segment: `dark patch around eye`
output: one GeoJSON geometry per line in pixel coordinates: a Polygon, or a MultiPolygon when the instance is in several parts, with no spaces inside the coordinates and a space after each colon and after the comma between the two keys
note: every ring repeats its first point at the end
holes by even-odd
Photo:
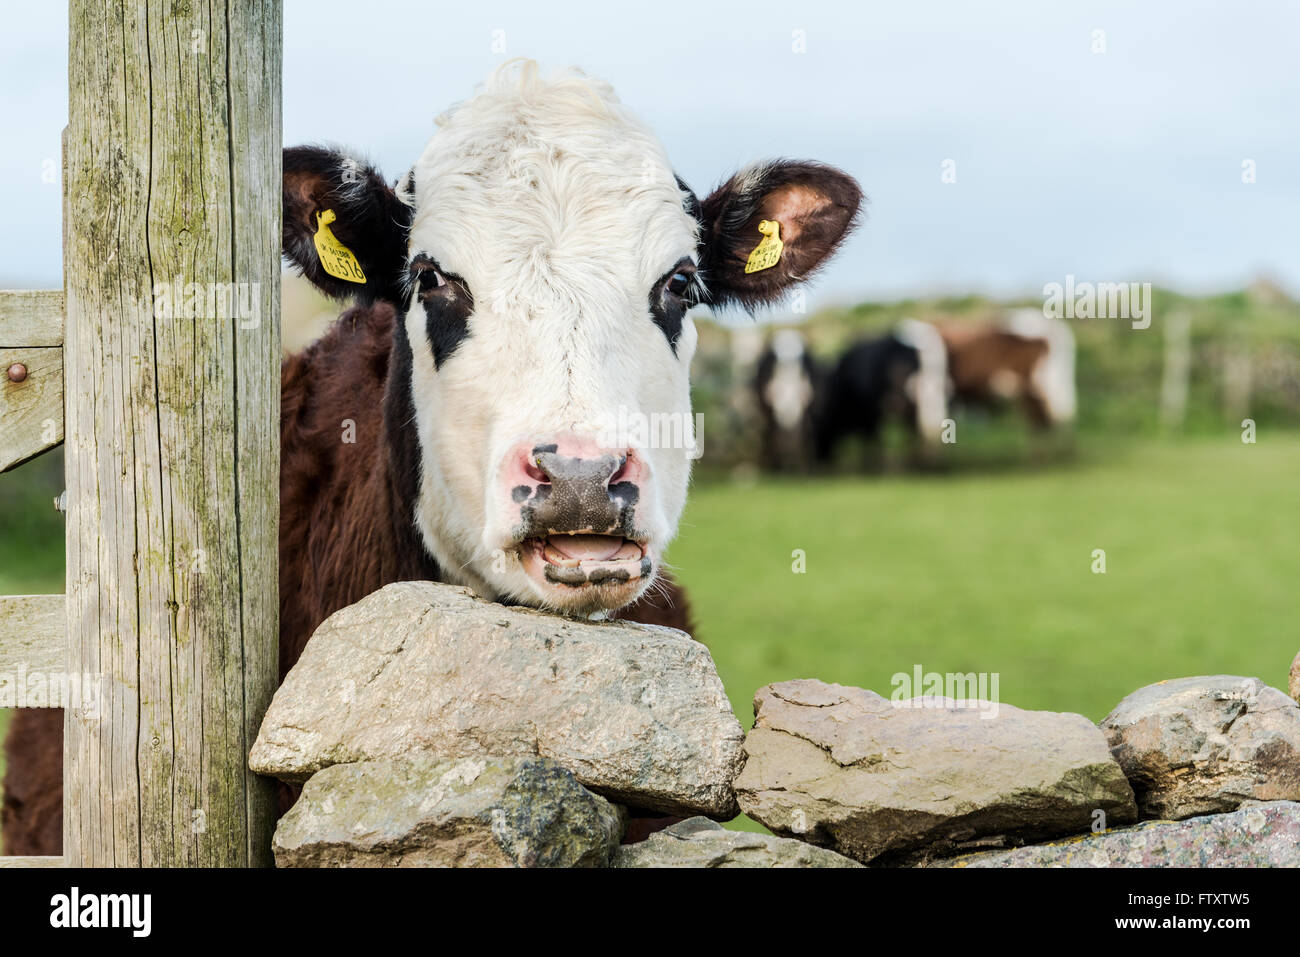
{"type": "Polygon", "coordinates": [[[671,295],[667,289],[676,274],[681,273],[691,276],[687,260],[683,260],[666,273],[652,288],[649,299],[651,316],[665,336],[674,355],[677,355],[677,344],[682,331],[682,324],[687,310],[694,304],[692,300],[693,294],[689,288],[685,297],[671,295]]]}
{"type": "Polygon", "coordinates": [[[426,316],[426,334],[434,356],[435,368],[440,368],[469,334],[468,319],[473,311],[473,299],[466,282],[456,275],[439,269],[435,261],[423,253],[411,259],[411,279],[426,316]],[[443,276],[444,283],[438,286],[437,275],[443,276]]]}

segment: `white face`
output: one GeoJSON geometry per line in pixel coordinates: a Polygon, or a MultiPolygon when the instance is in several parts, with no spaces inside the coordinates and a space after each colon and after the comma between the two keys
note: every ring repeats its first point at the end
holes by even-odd
{"type": "Polygon", "coordinates": [[[775,361],[772,375],[765,387],[763,399],[771,410],[776,423],[781,429],[792,431],[799,426],[812,403],[814,396],[814,387],[804,363],[805,350],[802,338],[792,330],[781,330],[774,338],[772,346],[775,361]]]}
{"type": "Polygon", "coordinates": [[[404,185],[414,212],[408,245],[414,280],[405,326],[413,354],[412,393],[423,463],[416,521],[426,545],[448,575],[484,594],[575,613],[617,608],[640,596],[653,580],[684,506],[693,446],[688,375],[697,335],[686,311],[694,280],[698,227],[660,144],[596,81],[579,76],[543,84],[527,71],[492,84],[446,116],[404,185]],[[648,430],[641,424],[666,413],[679,428],[648,430]]]}

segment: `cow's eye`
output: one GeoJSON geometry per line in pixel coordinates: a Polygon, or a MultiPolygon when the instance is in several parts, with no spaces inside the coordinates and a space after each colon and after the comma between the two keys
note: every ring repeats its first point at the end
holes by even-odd
{"type": "Polygon", "coordinates": [[[650,306],[653,319],[662,331],[675,355],[677,341],[682,331],[683,319],[687,310],[697,304],[699,295],[695,264],[688,258],[684,256],[673,268],[656,282],[650,293],[650,306]]]}
{"type": "Polygon", "coordinates": [[[421,291],[425,291],[446,286],[446,280],[440,271],[434,268],[429,268],[420,271],[419,276],[419,283],[421,291]]]}
{"type": "Polygon", "coordinates": [[[423,254],[419,254],[411,262],[410,267],[411,281],[416,288],[419,296],[423,298],[437,290],[442,289],[448,285],[448,280],[433,259],[423,254]]]}

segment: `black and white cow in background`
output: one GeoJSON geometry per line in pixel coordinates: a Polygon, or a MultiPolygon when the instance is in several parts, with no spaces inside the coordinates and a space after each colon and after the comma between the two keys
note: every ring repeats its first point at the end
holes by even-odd
{"type": "Polygon", "coordinates": [[[817,434],[821,404],[824,398],[824,369],[811,354],[803,337],[794,329],[781,329],[774,334],[769,345],[761,352],[754,373],[754,390],[761,419],[760,467],[773,471],[809,471],[817,461],[817,434]]]}
{"type": "Polygon", "coordinates": [[[811,356],[801,336],[793,330],[780,330],[759,361],[754,385],[764,422],[763,465],[774,468],[806,468],[809,462],[822,466],[830,465],[840,444],[852,435],[862,439],[873,453],[877,452],[887,422],[898,422],[925,448],[939,441],[948,411],[949,383],[945,345],[933,325],[905,318],[887,335],[853,342],[833,364],[824,365],[811,356]]]}

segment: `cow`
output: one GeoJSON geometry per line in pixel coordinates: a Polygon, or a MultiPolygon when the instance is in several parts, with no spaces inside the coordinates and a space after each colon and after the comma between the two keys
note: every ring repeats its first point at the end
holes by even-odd
{"type": "Polygon", "coordinates": [[[770,471],[808,472],[817,461],[817,439],[820,409],[825,394],[824,371],[821,363],[812,356],[802,336],[793,329],[782,329],[775,333],[769,345],[762,351],[754,371],[753,390],[761,420],[760,467],[770,471]]]}
{"type": "Polygon", "coordinates": [[[937,327],[947,349],[949,370],[956,402],[982,407],[1018,404],[1032,427],[1038,431],[1071,425],[1076,415],[1075,338],[1065,321],[1045,316],[1037,309],[1016,309],[993,322],[945,323],[937,327]]]}
{"type": "Polygon", "coordinates": [[[887,422],[899,422],[921,449],[928,449],[939,439],[947,413],[948,384],[946,351],[937,331],[927,323],[905,318],[886,335],[854,341],[833,364],[825,365],[812,357],[799,334],[791,329],[779,331],[759,362],[754,384],[764,421],[762,460],[766,466],[789,468],[801,461],[823,467],[831,464],[840,445],[851,436],[860,437],[877,456],[887,422]]]}
{"type": "MultiPolygon", "coordinates": [[[[779,160],[755,164],[728,178],[702,200],[676,175],[661,144],[603,83],[572,69],[543,78],[534,62],[503,64],[473,96],[444,114],[418,161],[391,186],[373,165],[330,148],[301,147],[284,150],[283,251],[290,263],[329,297],[351,304],[322,339],[282,363],[279,673],[287,673],[324,617],[392,581],[415,579],[464,584],[485,598],[576,615],[687,625],[685,603],[662,564],[683,507],[692,462],[689,369],[696,342],[691,307],[758,309],[816,273],[854,226],[863,194],[851,176],[818,162],[779,160]],[[637,425],[651,415],[680,417],[683,439],[673,447],[656,446],[637,425]]],[[[61,718],[58,712],[19,711],[11,727],[3,835],[9,854],[59,854],[61,799],[61,718]]],[[[294,797],[282,788],[281,813],[294,797]]]]}

